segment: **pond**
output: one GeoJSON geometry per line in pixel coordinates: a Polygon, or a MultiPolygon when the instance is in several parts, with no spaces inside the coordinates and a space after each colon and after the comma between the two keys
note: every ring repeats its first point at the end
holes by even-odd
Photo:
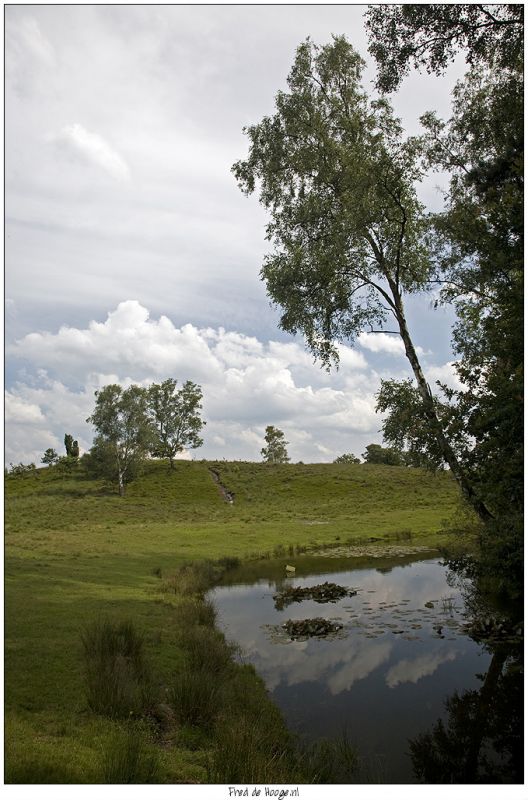
{"type": "MultiPolygon", "coordinates": [[[[468,749],[468,727],[461,734],[460,720],[473,716],[477,762],[485,745],[487,780],[495,780],[493,769],[507,782],[522,780],[516,773],[517,746],[494,749],[492,731],[484,744],[482,710],[489,695],[497,696],[488,686],[493,676],[495,690],[509,656],[505,650],[498,658],[493,649],[467,634],[471,619],[460,591],[448,581],[448,572],[437,554],[396,548],[357,557],[343,556],[341,549],[318,557],[299,556],[295,559],[254,563],[229,573],[229,585],[220,585],[210,594],[226,637],[240,645],[242,660],[252,662],[282,713],[289,728],[303,740],[340,737],[344,732],[357,751],[359,765],[354,778],[357,782],[409,783],[425,776],[420,770],[420,757],[429,761],[433,748],[437,749],[440,774],[445,750],[468,749]],[[332,582],[347,589],[347,594],[334,602],[319,603],[306,591],[300,602],[288,602],[288,587],[306,588],[332,582]],[[332,632],[325,636],[294,634],[282,627],[287,621],[323,618],[332,623],[332,632]],[[450,747],[438,726],[439,719],[448,733],[450,747]],[[287,563],[296,567],[293,576],[284,569],[287,563]],[[414,764],[411,755],[410,740],[415,742],[414,764]]],[[[438,782],[450,781],[439,774],[438,782]]]]}

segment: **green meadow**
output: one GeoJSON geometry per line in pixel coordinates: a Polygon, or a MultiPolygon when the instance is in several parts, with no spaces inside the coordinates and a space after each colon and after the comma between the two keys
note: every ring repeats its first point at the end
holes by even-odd
{"type": "Polygon", "coordinates": [[[438,545],[447,541],[446,524],[460,514],[459,496],[449,473],[434,475],[417,469],[369,465],[308,464],[286,465],[199,461],[178,463],[172,471],[165,462],[151,462],[122,498],[106,483],[86,478],[81,468],[67,478],[52,467],[24,477],[7,477],[5,496],[5,619],[6,781],[13,783],[133,783],[266,782],[323,780],[321,753],[299,762],[280,717],[253,668],[233,661],[235,650],[216,629],[213,610],[205,598],[206,590],[238,561],[286,554],[290,559],[304,550],[337,543],[387,542],[411,537],[416,544],[438,545]],[[210,469],[217,471],[222,485],[234,496],[234,503],[227,502],[210,469]]]}

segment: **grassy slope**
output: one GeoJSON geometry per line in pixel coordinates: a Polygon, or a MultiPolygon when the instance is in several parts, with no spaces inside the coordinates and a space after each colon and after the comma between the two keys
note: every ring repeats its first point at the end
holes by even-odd
{"type": "MultiPolygon", "coordinates": [[[[111,734],[112,724],[87,713],[82,684],[79,632],[84,622],[107,613],[116,618],[131,618],[145,634],[151,660],[162,685],[181,656],[172,620],[173,608],[160,593],[160,579],[152,573],[160,567],[164,576],[185,560],[266,554],[278,546],[305,545],[396,533],[404,529],[416,534],[416,541],[433,541],[442,520],[454,514],[459,499],[449,475],[432,476],[417,470],[366,465],[303,465],[269,466],[264,464],[180,462],[173,473],[163,464],[151,464],[146,474],[131,486],[123,500],[99,482],[77,476],[66,479],[47,469],[39,470],[38,476],[6,480],[6,695],[8,763],[18,763],[30,751],[52,756],[57,763],[76,761],[78,780],[90,780],[106,736],[111,734]],[[215,466],[225,486],[236,495],[234,505],[226,504],[208,468],[215,466]]],[[[205,780],[201,753],[175,747],[165,756],[165,779],[186,782],[205,780]]]]}

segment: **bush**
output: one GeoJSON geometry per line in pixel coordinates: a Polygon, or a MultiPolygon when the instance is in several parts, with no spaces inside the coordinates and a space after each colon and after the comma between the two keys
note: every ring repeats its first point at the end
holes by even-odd
{"type": "Polygon", "coordinates": [[[84,652],[86,691],[88,705],[93,712],[113,718],[127,718],[140,715],[151,705],[151,684],[143,653],[143,639],[135,630],[131,622],[112,623],[106,619],[87,626],[82,633],[82,641],[84,652]]]}
{"type": "Polygon", "coordinates": [[[31,463],[25,466],[21,461],[19,464],[15,465],[12,463],[10,463],[10,469],[8,474],[15,477],[19,477],[36,476],[37,474],[35,463],[31,463]]]}

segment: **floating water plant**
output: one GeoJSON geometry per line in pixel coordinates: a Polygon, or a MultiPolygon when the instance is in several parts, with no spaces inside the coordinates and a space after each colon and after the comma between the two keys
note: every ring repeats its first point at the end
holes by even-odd
{"type": "Polygon", "coordinates": [[[330,582],[326,582],[312,587],[289,587],[283,591],[273,596],[275,603],[275,608],[279,610],[294,602],[301,602],[306,599],[311,599],[318,603],[335,602],[347,596],[354,596],[358,592],[330,582]]]}
{"type": "Polygon", "coordinates": [[[282,626],[287,632],[291,638],[311,636],[324,636],[342,629],[343,625],[334,621],[323,619],[325,618],[314,618],[302,620],[287,620],[282,626]]]}

